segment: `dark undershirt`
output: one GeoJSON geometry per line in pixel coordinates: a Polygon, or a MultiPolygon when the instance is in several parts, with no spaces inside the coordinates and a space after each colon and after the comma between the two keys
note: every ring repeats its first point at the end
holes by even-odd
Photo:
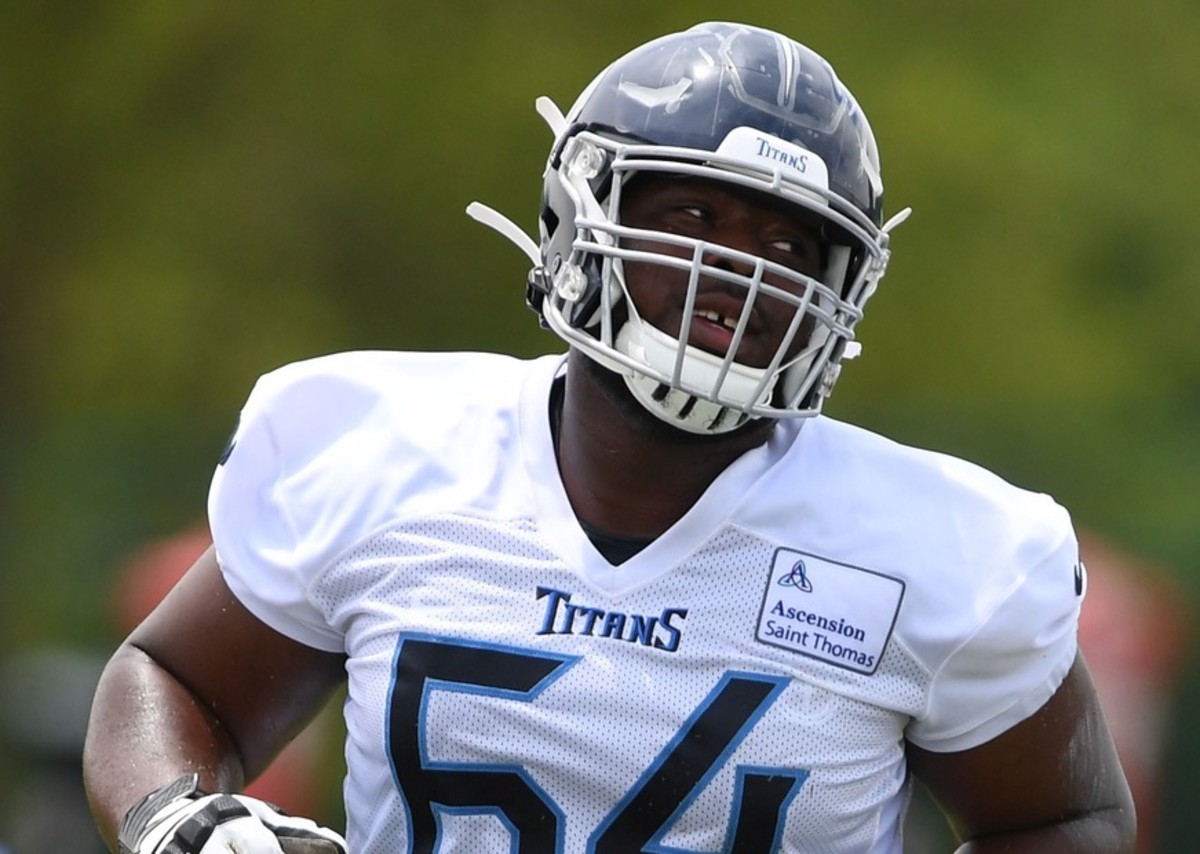
{"type": "Polygon", "coordinates": [[[593,545],[608,562],[613,565],[619,565],[638,553],[652,542],[652,538],[634,538],[615,535],[596,528],[583,521],[577,519],[581,527],[593,545]]]}
{"type": "MultiPolygon", "coordinates": [[[[577,517],[577,521],[597,551],[612,565],[619,565],[634,556],[652,542],[654,538],[637,538],[618,535],[597,528],[577,517]]],[[[565,379],[560,376],[553,383],[549,400],[550,420],[552,439],[557,458],[560,419],[565,383],[565,379]]]]}

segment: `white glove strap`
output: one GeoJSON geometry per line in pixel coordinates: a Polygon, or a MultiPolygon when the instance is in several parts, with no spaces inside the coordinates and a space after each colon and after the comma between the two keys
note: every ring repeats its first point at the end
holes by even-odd
{"type": "Polygon", "coordinates": [[[198,792],[195,774],[185,776],[148,796],[128,813],[122,823],[119,836],[119,854],[277,854],[346,854],[346,843],[340,835],[307,819],[288,816],[262,801],[242,795],[217,794],[203,795],[198,792]]]}

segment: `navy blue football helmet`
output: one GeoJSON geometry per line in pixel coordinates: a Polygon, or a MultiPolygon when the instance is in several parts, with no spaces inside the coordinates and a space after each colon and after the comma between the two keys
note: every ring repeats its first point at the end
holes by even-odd
{"type": "Polygon", "coordinates": [[[735,429],[750,419],[816,415],[836,382],[842,360],[858,353],[853,330],[888,263],[888,233],[909,211],[882,223],[883,188],[875,139],[864,113],[827,62],[811,50],[777,33],[737,23],[705,23],[642,45],[610,65],[586,89],[564,117],[546,98],[537,103],[556,135],[544,175],[543,200],[536,245],[493,211],[474,205],[472,213],[517,240],[534,261],[526,297],[545,324],[571,345],[624,376],[633,395],[651,412],[671,424],[693,433],[720,433],[735,429]],[[824,262],[820,277],[807,276],[766,259],[680,235],[629,228],[621,223],[621,191],[635,175],[648,172],[687,176],[756,191],[793,207],[820,225],[824,262]],[[624,266],[635,258],[629,244],[669,243],[675,250],[650,259],[638,251],[637,263],[655,263],[689,272],[688,307],[705,281],[745,290],[741,316],[728,319],[734,341],[722,355],[688,345],[686,325],[677,338],[643,320],[626,287],[624,266]],[[734,360],[756,300],[776,300],[795,317],[769,364],[759,368],[734,360]]]}

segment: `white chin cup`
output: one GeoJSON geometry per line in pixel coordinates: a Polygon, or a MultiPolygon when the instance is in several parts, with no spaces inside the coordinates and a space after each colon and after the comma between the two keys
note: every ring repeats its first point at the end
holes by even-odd
{"type": "Polygon", "coordinates": [[[765,369],[754,368],[732,362],[724,377],[719,376],[725,359],[689,345],[684,346],[678,385],[672,381],[681,345],[678,340],[634,316],[624,323],[616,338],[615,349],[634,362],[647,367],[647,371],[625,368],[622,374],[631,393],[650,412],[671,425],[695,434],[717,434],[731,431],[741,426],[751,417],[746,410],[755,405],[765,405],[770,399],[776,379],[772,377],[758,397],[753,397],[766,375],[765,369]]]}

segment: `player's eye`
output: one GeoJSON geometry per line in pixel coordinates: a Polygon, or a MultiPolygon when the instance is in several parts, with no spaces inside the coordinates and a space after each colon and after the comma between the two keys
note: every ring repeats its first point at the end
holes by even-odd
{"type": "Polygon", "coordinates": [[[802,258],[811,257],[812,253],[811,249],[806,241],[799,239],[775,239],[769,245],[775,250],[802,258]]]}
{"type": "Polygon", "coordinates": [[[767,245],[775,260],[801,273],[812,276],[820,275],[821,253],[820,245],[812,239],[802,236],[795,237],[781,237],[768,241],[767,245]]]}
{"type": "Polygon", "coordinates": [[[697,204],[681,203],[670,207],[668,214],[669,218],[675,221],[686,224],[691,223],[700,223],[710,221],[712,217],[707,207],[697,204]]]}
{"type": "Polygon", "coordinates": [[[695,234],[700,229],[713,220],[710,210],[705,205],[682,203],[670,207],[665,211],[664,224],[668,230],[680,232],[686,234],[695,234]]]}

